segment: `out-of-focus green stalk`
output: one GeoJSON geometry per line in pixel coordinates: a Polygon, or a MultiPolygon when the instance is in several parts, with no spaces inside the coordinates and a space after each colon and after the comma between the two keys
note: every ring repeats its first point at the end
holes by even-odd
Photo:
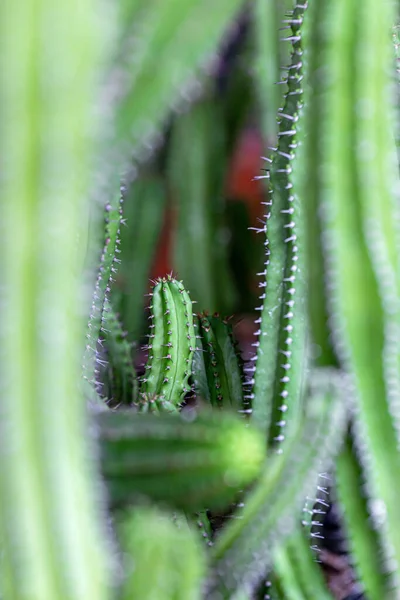
{"type": "Polygon", "coordinates": [[[0,537],[2,541],[4,597],[16,600],[103,600],[106,596],[108,570],[105,563],[105,546],[99,520],[101,490],[96,484],[95,468],[89,449],[85,404],[79,392],[80,360],[84,334],[82,285],[79,278],[84,258],[84,242],[76,243],[88,208],[89,177],[92,164],[95,133],[95,104],[98,93],[102,40],[108,36],[101,6],[92,0],[27,0],[23,3],[7,1],[0,5],[0,54],[1,58],[0,113],[2,172],[1,181],[0,268],[1,274],[0,309],[0,537]]]}

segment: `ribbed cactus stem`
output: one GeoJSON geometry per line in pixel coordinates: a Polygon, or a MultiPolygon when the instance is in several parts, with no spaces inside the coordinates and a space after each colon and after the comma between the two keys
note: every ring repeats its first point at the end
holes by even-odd
{"type": "Polygon", "coordinates": [[[145,375],[142,380],[142,392],[153,395],[164,396],[165,400],[169,401],[176,405],[180,404],[185,394],[190,391],[189,378],[191,374],[193,355],[195,348],[195,337],[192,308],[192,303],[189,296],[182,283],[169,276],[157,281],[151,294],[150,317],[151,322],[148,349],[149,353],[145,375]]]}
{"type": "Polygon", "coordinates": [[[231,326],[217,315],[212,316],[200,315],[195,320],[199,348],[196,350],[193,362],[193,377],[196,392],[201,400],[208,401],[213,406],[222,408],[243,410],[243,374],[241,362],[234,343],[231,326]]]}
{"type": "Polygon", "coordinates": [[[286,39],[292,44],[292,57],[287,76],[288,90],[285,97],[285,104],[278,114],[279,124],[277,148],[273,149],[272,159],[268,159],[270,163],[271,207],[265,218],[265,226],[260,230],[266,234],[266,256],[265,267],[260,284],[263,303],[257,320],[259,341],[254,344],[257,348],[257,354],[254,358],[253,398],[253,418],[266,433],[269,443],[281,450],[282,443],[291,431],[291,423],[296,423],[296,416],[299,412],[302,395],[304,366],[307,358],[306,345],[306,313],[305,306],[306,285],[304,269],[304,235],[302,208],[292,181],[292,163],[296,153],[296,125],[302,97],[302,64],[301,27],[306,3],[296,5],[292,16],[288,20],[292,31],[286,39]]]}
{"type": "Polygon", "coordinates": [[[104,211],[104,245],[100,259],[100,264],[93,294],[91,307],[86,336],[86,346],[83,364],[83,375],[94,387],[98,393],[102,395],[102,384],[99,380],[99,371],[106,363],[102,346],[107,330],[105,306],[109,300],[112,283],[115,279],[114,275],[117,271],[117,266],[122,260],[118,257],[120,253],[120,228],[123,211],[122,207],[123,198],[121,193],[116,193],[111,202],[106,204],[104,211]]]}
{"type": "MultiPolygon", "coordinates": [[[[393,132],[393,100],[391,94],[393,55],[390,34],[393,17],[391,0],[379,3],[369,0],[361,4],[353,0],[326,1],[311,4],[306,16],[309,20],[307,43],[308,86],[304,89],[305,101],[304,131],[311,130],[313,134],[304,137],[305,151],[315,184],[315,200],[308,205],[308,211],[319,214],[325,262],[326,295],[330,311],[330,327],[336,352],[343,366],[353,375],[354,389],[350,396],[357,414],[354,430],[362,462],[368,477],[368,491],[374,500],[370,507],[380,507],[384,515],[381,530],[390,568],[400,573],[400,520],[398,506],[400,472],[399,437],[399,319],[400,315],[399,290],[399,243],[398,170],[393,132]]],[[[308,189],[307,180],[303,175],[302,193],[307,199],[308,189]]],[[[324,289],[324,281],[313,282],[320,290],[324,289]]],[[[373,517],[380,518],[382,513],[378,510],[373,517]]],[[[319,239],[314,246],[315,254],[320,243],[319,239]]]]}
{"type": "Polygon", "coordinates": [[[83,244],[77,244],[82,218],[88,211],[89,183],[97,124],[94,119],[103,38],[107,38],[108,24],[99,5],[91,0],[52,1],[46,0],[28,0],[24,3],[6,2],[0,4],[1,108],[0,114],[2,170],[0,196],[1,213],[0,234],[1,307],[0,314],[0,535],[3,573],[1,597],[22,600],[105,600],[109,570],[106,563],[106,549],[99,517],[102,489],[97,485],[84,402],[79,391],[81,354],[84,328],[80,307],[84,304],[80,274],[84,261],[83,244]]]}

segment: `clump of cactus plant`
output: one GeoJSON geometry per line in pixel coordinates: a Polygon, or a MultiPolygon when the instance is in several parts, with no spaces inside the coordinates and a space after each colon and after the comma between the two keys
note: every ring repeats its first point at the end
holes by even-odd
{"type": "Polygon", "coordinates": [[[240,1],[178,0],[120,1],[108,9],[91,1],[28,1],[22,13],[17,2],[0,5],[2,168],[1,188],[0,285],[0,597],[4,600],[158,599],[221,600],[332,598],[317,560],[324,505],[336,489],[355,570],[369,600],[397,599],[400,588],[400,452],[399,448],[400,230],[395,66],[398,46],[390,34],[397,18],[391,0],[307,0],[296,2],[257,2],[243,38],[256,40],[245,59],[256,60],[255,78],[266,76],[264,64],[272,66],[264,81],[257,81],[258,107],[265,133],[273,139],[265,158],[267,175],[255,175],[268,186],[265,215],[257,229],[264,246],[264,266],[258,271],[261,305],[257,307],[255,349],[244,365],[230,322],[212,311],[230,309],[236,297],[223,202],[224,174],[232,136],[224,128],[224,101],[212,101],[232,25],[240,1]],[[148,343],[140,350],[144,288],[168,193],[175,194],[169,219],[175,224],[172,256],[177,274],[157,276],[151,291],[148,343]],[[281,89],[269,81],[284,53],[289,54],[281,89]],[[279,14],[282,18],[284,52],[277,44],[279,14]],[[194,300],[200,300],[200,314],[193,314],[194,300]]]}

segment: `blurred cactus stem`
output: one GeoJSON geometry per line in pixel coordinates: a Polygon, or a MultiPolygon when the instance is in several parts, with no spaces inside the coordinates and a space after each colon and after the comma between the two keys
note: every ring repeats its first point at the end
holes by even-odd
{"type": "MultiPolygon", "coordinates": [[[[95,137],[94,106],[97,98],[101,61],[100,49],[106,50],[108,33],[100,5],[92,0],[51,1],[47,0],[28,0],[23,3],[5,2],[0,5],[1,107],[0,124],[1,132],[2,179],[1,183],[0,268],[2,275],[0,294],[0,395],[0,529],[2,568],[1,597],[16,600],[104,600],[107,590],[106,550],[100,524],[99,490],[96,486],[95,468],[90,459],[84,402],[79,393],[81,351],[84,333],[82,281],[78,280],[84,261],[90,174],[95,137]]],[[[113,22],[107,12],[107,28],[113,22]]]]}

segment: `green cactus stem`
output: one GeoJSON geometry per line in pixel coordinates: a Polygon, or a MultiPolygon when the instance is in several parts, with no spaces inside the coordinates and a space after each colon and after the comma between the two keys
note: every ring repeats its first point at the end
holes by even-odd
{"type": "Polygon", "coordinates": [[[117,265],[122,261],[117,257],[120,253],[120,227],[123,213],[122,208],[123,199],[121,194],[114,194],[113,201],[105,205],[104,230],[104,246],[101,254],[100,265],[96,281],[86,335],[86,347],[83,362],[83,377],[92,384],[99,395],[103,396],[102,389],[103,385],[99,376],[101,370],[106,364],[102,347],[108,329],[105,321],[106,315],[104,309],[106,301],[108,302],[112,283],[115,279],[114,275],[117,271],[117,265]]]}
{"type": "Polygon", "coordinates": [[[149,353],[145,375],[142,381],[141,391],[148,394],[162,396],[168,401],[176,405],[180,404],[187,392],[191,389],[188,381],[191,374],[193,355],[196,345],[191,300],[182,283],[169,276],[157,281],[153,289],[150,308],[151,312],[150,318],[152,322],[148,346],[149,353]]]}
{"type": "Polygon", "coordinates": [[[104,304],[104,316],[103,321],[105,332],[105,339],[104,344],[109,365],[109,400],[115,405],[123,404],[128,405],[133,403],[137,400],[138,388],[137,378],[133,363],[131,347],[126,338],[126,334],[123,330],[120,321],[107,297],[104,304]]]}
{"type": "Polygon", "coordinates": [[[390,583],[385,573],[385,562],[376,526],[371,520],[367,492],[362,470],[352,438],[348,434],[336,464],[336,477],[338,496],[344,515],[344,520],[352,558],[358,575],[369,600],[378,600],[384,598],[390,598],[390,583]]]}
{"type": "Polygon", "coordinates": [[[113,506],[131,503],[140,495],[148,496],[156,500],[165,501],[187,510],[196,510],[212,507],[222,508],[231,501],[239,489],[253,481],[260,471],[264,454],[262,437],[258,431],[247,427],[236,415],[224,414],[203,411],[192,421],[192,411],[185,411],[183,416],[163,414],[138,414],[134,411],[108,411],[98,415],[98,420],[102,458],[102,468],[113,506]]]}
{"type": "Polygon", "coordinates": [[[177,600],[202,600],[202,581],[205,577],[206,559],[200,538],[188,527],[180,526],[182,519],[174,519],[173,515],[150,506],[143,506],[129,511],[119,522],[119,529],[124,560],[125,578],[121,596],[121,600],[156,600],[161,598],[177,600]]]}
{"type": "Polygon", "coordinates": [[[321,569],[315,559],[315,557],[310,549],[308,540],[303,529],[298,526],[285,544],[276,550],[274,558],[274,571],[281,584],[281,588],[285,591],[285,597],[300,600],[333,600],[333,596],[329,592],[326,586],[321,569]]]}
{"type": "Polygon", "coordinates": [[[313,386],[307,405],[305,420],[288,447],[287,452],[276,456],[271,456],[258,483],[245,500],[243,509],[236,515],[241,518],[233,519],[216,540],[212,552],[215,563],[214,577],[210,581],[210,598],[224,598],[241,589],[249,591],[257,584],[273,561],[273,552],[275,547],[293,528],[293,524],[300,515],[305,496],[315,488],[321,466],[327,467],[339,449],[346,421],[343,383],[340,375],[328,370],[322,370],[313,375],[313,386]]]}
{"type": "Polygon", "coordinates": [[[90,180],[97,140],[98,121],[95,117],[102,67],[108,47],[104,42],[112,25],[112,13],[107,21],[102,5],[90,0],[53,1],[28,0],[23,3],[6,1],[0,4],[1,109],[0,114],[2,171],[0,187],[1,220],[0,225],[1,304],[0,317],[0,483],[1,597],[22,600],[105,600],[113,562],[109,561],[101,507],[104,492],[98,481],[86,414],[86,405],[80,392],[80,364],[85,327],[81,309],[86,303],[81,272],[84,261],[84,243],[79,239],[89,206],[90,180]]]}
{"type": "Polygon", "coordinates": [[[306,5],[298,4],[288,21],[293,31],[287,38],[292,45],[292,57],[287,76],[288,90],[286,94],[284,107],[279,113],[278,143],[270,161],[271,195],[270,212],[265,215],[265,222],[259,231],[267,234],[265,270],[260,274],[263,278],[259,285],[263,290],[260,316],[257,320],[259,341],[254,344],[258,351],[253,360],[253,377],[249,383],[254,385],[250,395],[253,401],[253,420],[265,431],[269,443],[280,451],[285,440],[291,433],[291,423],[295,424],[300,410],[304,385],[303,374],[307,359],[306,336],[306,285],[304,267],[304,232],[302,208],[291,178],[292,168],[291,164],[296,152],[296,127],[302,96],[302,63],[301,26],[306,5]]]}
{"type": "Polygon", "coordinates": [[[193,362],[193,377],[196,394],[202,399],[209,402],[212,406],[217,407],[231,409],[239,411],[243,409],[243,374],[241,362],[233,339],[231,326],[217,315],[212,316],[200,315],[195,319],[197,336],[200,338],[193,362]]]}
{"type": "MultiPolygon", "coordinates": [[[[382,505],[386,515],[381,530],[391,569],[400,570],[400,517],[398,499],[400,493],[399,414],[399,325],[398,258],[399,219],[398,214],[398,171],[393,133],[393,113],[390,70],[393,66],[393,54],[390,32],[393,17],[389,0],[377,4],[370,0],[363,3],[328,0],[311,4],[306,14],[307,32],[305,61],[307,65],[308,77],[304,90],[305,103],[299,119],[299,128],[303,120],[303,132],[314,130],[313,136],[304,135],[305,155],[315,183],[314,197],[308,205],[308,182],[303,170],[301,192],[310,215],[317,212],[322,233],[325,281],[313,282],[321,297],[325,288],[330,315],[330,328],[336,353],[343,367],[354,376],[354,390],[349,397],[357,414],[354,430],[363,464],[368,478],[368,491],[372,498],[371,507],[382,505]],[[321,140],[316,148],[313,143],[316,139],[321,140]]],[[[319,240],[310,242],[314,255],[318,252],[319,240]]]]}

